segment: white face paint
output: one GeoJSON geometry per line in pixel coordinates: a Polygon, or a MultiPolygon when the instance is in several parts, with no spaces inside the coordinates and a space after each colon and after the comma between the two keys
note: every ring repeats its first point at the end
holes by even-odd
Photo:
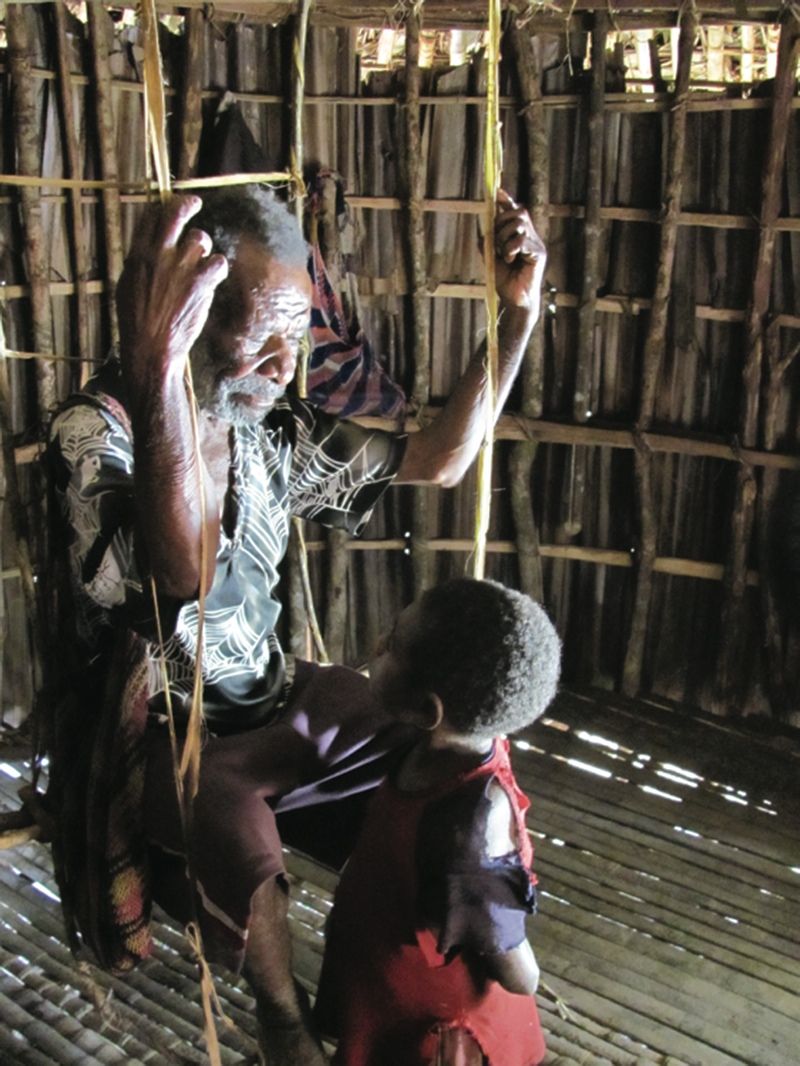
{"type": "Polygon", "coordinates": [[[208,324],[191,354],[196,394],[202,409],[235,424],[256,424],[264,418],[294,376],[299,344],[308,327],[310,310],[310,281],[304,268],[285,266],[270,256],[255,242],[245,239],[240,244],[228,278],[220,290],[220,297],[212,309],[208,324]]]}

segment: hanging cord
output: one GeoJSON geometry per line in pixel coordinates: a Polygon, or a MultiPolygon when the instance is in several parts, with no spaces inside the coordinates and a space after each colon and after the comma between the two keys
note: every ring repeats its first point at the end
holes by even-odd
{"type": "MultiPolygon", "coordinates": [[[[196,656],[191,707],[182,751],[179,755],[156,583],[153,577],[150,582],[156,621],[161,672],[166,705],[175,781],[184,846],[191,887],[191,906],[194,919],[186,926],[186,935],[198,962],[207,1049],[211,1066],[222,1066],[213,1008],[228,1026],[233,1024],[221,1011],[204,953],[197,912],[197,881],[192,842],[192,804],[198,788],[203,725],[203,687],[202,674],[205,618],[205,578],[208,560],[208,542],[206,526],[206,503],[203,473],[204,467],[200,447],[196,400],[189,361],[184,374],[192,428],[195,467],[199,483],[200,539],[200,574],[198,606],[196,656]]],[[[152,156],[159,196],[163,204],[169,201],[172,191],[166,135],[162,66],[158,38],[158,25],[155,0],[142,0],[140,15],[144,41],[144,95],[146,134],[152,156]]]]}
{"type": "Polygon", "coordinates": [[[484,438],[479,451],[477,473],[477,493],[472,576],[483,579],[485,571],[486,547],[491,510],[492,468],[499,354],[498,333],[498,301],[495,280],[495,248],[494,227],[497,194],[499,189],[502,166],[502,146],[500,138],[499,101],[499,74],[501,15],[501,0],[489,0],[489,19],[487,49],[487,94],[484,163],[485,212],[484,254],[486,277],[486,353],[484,363],[486,380],[485,419],[484,438]]]}
{"type": "MultiPolygon", "coordinates": [[[[304,147],[303,106],[305,86],[305,57],[308,21],[312,0],[302,0],[297,16],[297,26],[293,48],[294,81],[293,86],[293,134],[290,149],[290,179],[293,187],[294,207],[298,223],[302,233],[304,206],[307,190],[303,176],[304,147]]],[[[330,663],[317,616],[311,587],[307,553],[302,520],[294,516],[292,522],[295,538],[296,554],[308,623],[320,663],[330,663]]],[[[302,399],[307,396],[307,371],[310,350],[308,330],[301,340],[298,352],[296,383],[298,394],[302,399]]]]}

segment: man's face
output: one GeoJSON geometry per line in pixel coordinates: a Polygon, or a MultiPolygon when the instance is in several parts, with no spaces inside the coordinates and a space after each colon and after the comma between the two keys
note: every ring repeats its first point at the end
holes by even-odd
{"type": "Polygon", "coordinates": [[[305,268],[286,266],[265,252],[260,244],[244,236],[239,245],[236,258],[212,308],[207,325],[191,354],[195,389],[201,409],[236,424],[256,424],[262,421],[294,376],[299,344],[309,324],[311,284],[305,268]]]}

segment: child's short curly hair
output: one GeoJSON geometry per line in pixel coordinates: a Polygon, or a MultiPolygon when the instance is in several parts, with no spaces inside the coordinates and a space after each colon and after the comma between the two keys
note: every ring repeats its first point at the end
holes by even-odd
{"type": "Polygon", "coordinates": [[[542,714],[555,695],[560,671],[560,640],[544,609],[527,595],[494,582],[459,577],[427,590],[420,599],[419,625],[403,651],[416,687],[436,692],[444,703],[445,717],[452,728],[464,734],[513,733],[534,721],[542,714]]]}

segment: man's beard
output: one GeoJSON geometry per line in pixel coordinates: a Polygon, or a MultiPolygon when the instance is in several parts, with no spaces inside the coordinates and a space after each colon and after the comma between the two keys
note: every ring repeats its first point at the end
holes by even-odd
{"type": "Polygon", "coordinates": [[[257,425],[263,420],[279,398],[283,396],[285,388],[255,372],[237,380],[219,372],[225,365],[225,359],[217,357],[206,337],[201,336],[192,348],[190,355],[194,392],[201,410],[237,426],[257,425]]]}

